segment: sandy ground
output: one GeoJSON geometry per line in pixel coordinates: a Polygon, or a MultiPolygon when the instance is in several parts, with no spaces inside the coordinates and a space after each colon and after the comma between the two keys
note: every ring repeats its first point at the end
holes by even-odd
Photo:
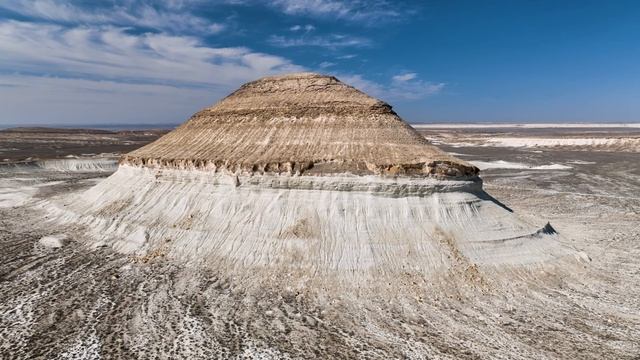
{"type": "MultiPolygon", "coordinates": [[[[640,169],[640,154],[627,150],[590,149],[586,144],[567,147],[488,147],[486,137],[567,137],[563,130],[501,130],[431,129],[423,133],[444,149],[470,161],[491,164],[482,172],[486,191],[517,212],[547,221],[580,252],[580,261],[545,264],[523,268],[465,267],[444,274],[425,276],[409,272],[390,278],[378,278],[375,287],[355,286],[337,291],[328,286],[296,285],[295,274],[260,274],[260,282],[234,277],[218,269],[203,270],[173,264],[160,253],[142,258],[117,254],[107,248],[92,249],[84,245],[83,229],[71,225],[52,228],[32,205],[39,200],[90,187],[110,173],[54,170],[47,168],[0,168],[0,359],[47,358],[151,358],[277,358],[554,359],[640,359],[640,169]]],[[[608,137],[608,132],[596,135],[571,128],[574,137],[608,137]]],[[[620,137],[635,137],[634,133],[621,132],[620,137]]]]}
{"type": "Polygon", "coordinates": [[[86,129],[23,128],[12,128],[0,130],[0,164],[21,161],[29,161],[37,159],[47,159],[62,158],[66,156],[79,156],[88,157],[107,153],[117,155],[131,151],[157,139],[169,130],[147,130],[113,131],[86,129]]]}

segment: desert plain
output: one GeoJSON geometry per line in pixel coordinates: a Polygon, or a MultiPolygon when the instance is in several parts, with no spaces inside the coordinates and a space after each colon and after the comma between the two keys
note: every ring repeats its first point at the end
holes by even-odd
{"type": "Polygon", "coordinates": [[[108,247],[89,246],[82,225],[51,223],[40,204],[70,193],[81,193],[115,172],[119,156],[158,138],[163,131],[115,132],[84,130],[21,129],[0,131],[0,359],[197,358],[283,358],[540,359],[640,359],[640,139],[640,126],[625,124],[593,125],[414,125],[425,138],[447,152],[480,168],[484,189],[503,206],[536,223],[549,223],[549,231],[558,232],[561,244],[575,252],[570,258],[517,268],[476,266],[450,248],[453,267],[445,272],[419,276],[408,270],[406,276],[380,277],[377,287],[306,287],[284,278],[258,282],[232,276],[218,268],[204,269],[169,261],[161,251],[141,256],[116,252],[108,247]]]}

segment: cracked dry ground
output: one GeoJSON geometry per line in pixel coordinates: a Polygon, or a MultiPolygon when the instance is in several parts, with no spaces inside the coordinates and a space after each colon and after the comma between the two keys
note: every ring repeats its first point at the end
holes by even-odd
{"type": "MultiPolygon", "coordinates": [[[[587,254],[592,261],[570,261],[518,270],[477,267],[454,268],[450,273],[431,276],[407,273],[390,278],[376,278],[373,287],[337,285],[328,280],[298,284],[294,274],[259,272],[234,276],[222,269],[193,269],[175,266],[161,254],[145,260],[119,254],[105,248],[89,250],[79,228],[49,228],[37,211],[27,207],[0,208],[0,359],[54,358],[153,359],[194,358],[417,358],[485,359],[490,358],[639,359],[640,351],[640,200],[618,192],[619,186],[612,187],[609,195],[602,189],[596,196],[548,188],[548,183],[557,177],[548,176],[541,187],[530,177],[502,182],[500,174],[488,174],[486,187],[489,192],[519,213],[535,214],[538,218],[551,220],[554,227],[569,239],[570,245],[587,254]],[[53,249],[38,245],[40,237],[54,233],[68,233],[71,241],[63,248],[53,249]]],[[[41,187],[39,195],[46,196],[91,184],[57,177],[54,185],[41,187]]]]}

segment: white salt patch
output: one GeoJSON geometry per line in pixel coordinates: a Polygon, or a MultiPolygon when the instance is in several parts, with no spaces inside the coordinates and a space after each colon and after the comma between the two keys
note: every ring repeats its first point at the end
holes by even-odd
{"type": "MultiPolygon", "coordinates": [[[[453,148],[476,147],[487,147],[494,146],[491,144],[481,142],[486,140],[479,138],[477,142],[451,141],[447,140],[437,141],[432,141],[432,144],[437,145],[445,145],[453,148]]],[[[466,155],[453,152],[448,153],[455,156],[466,155]]]]}
{"type": "Polygon", "coordinates": [[[24,183],[27,182],[31,183],[35,181],[42,181],[43,179],[35,177],[31,178],[21,177],[11,177],[13,178],[0,179],[0,208],[6,208],[22,206],[27,204],[37,192],[39,188],[63,183],[63,181],[53,181],[37,184],[30,186],[25,186],[24,183]]]}
{"type": "Polygon", "coordinates": [[[39,188],[41,188],[56,185],[65,183],[65,181],[48,181],[50,182],[41,183],[43,184],[38,184],[34,185],[34,187],[39,188]]]}
{"type": "Polygon", "coordinates": [[[30,186],[21,186],[18,182],[7,180],[9,181],[0,181],[0,208],[6,208],[20,206],[24,205],[32,198],[33,194],[37,191],[36,187],[30,186]]]}
{"type": "Polygon", "coordinates": [[[262,345],[264,346],[257,345],[251,342],[245,342],[243,345],[244,350],[241,357],[237,358],[242,358],[264,360],[271,360],[290,359],[289,355],[282,353],[278,350],[262,345]]]}
{"type": "Polygon", "coordinates": [[[640,151],[640,138],[628,137],[580,138],[544,138],[522,137],[490,137],[486,138],[477,138],[477,142],[452,142],[445,140],[437,142],[433,140],[432,144],[445,144],[453,148],[468,147],[501,147],[524,148],[542,148],[565,147],[594,147],[614,149],[629,151],[640,151]]]}
{"type": "Polygon", "coordinates": [[[532,169],[539,170],[565,170],[572,169],[572,167],[570,166],[559,164],[553,164],[549,165],[544,165],[532,167],[532,169]]]}
{"type": "Polygon", "coordinates": [[[65,234],[55,234],[57,235],[53,235],[42,237],[39,241],[40,244],[46,247],[53,248],[59,248],[65,245],[67,237],[65,234]]]}
{"type": "Polygon", "coordinates": [[[482,144],[466,142],[458,142],[452,143],[446,142],[442,142],[437,144],[445,144],[452,147],[456,148],[465,147],[469,147],[488,146],[482,144]]]}
{"type": "Polygon", "coordinates": [[[61,359],[68,359],[97,360],[101,359],[101,338],[97,335],[96,326],[99,320],[96,320],[96,316],[100,309],[108,302],[103,295],[94,305],[90,312],[86,316],[86,318],[94,320],[86,322],[90,325],[84,327],[80,334],[70,346],[58,357],[61,359]]]}
{"type": "Polygon", "coordinates": [[[497,137],[486,139],[487,145],[502,147],[544,147],[567,146],[615,146],[636,145],[640,145],[640,139],[632,138],[542,138],[508,137],[497,137]]]}
{"type": "Polygon", "coordinates": [[[559,164],[542,165],[538,166],[529,165],[522,163],[510,162],[502,160],[498,160],[496,161],[491,161],[487,162],[483,161],[469,161],[481,170],[496,169],[517,169],[540,170],[565,170],[573,168],[570,166],[559,164]]]}
{"type": "Polygon", "coordinates": [[[577,160],[574,160],[566,162],[568,163],[580,165],[585,165],[596,164],[596,162],[590,161],[577,160]]]}
{"type": "Polygon", "coordinates": [[[100,349],[101,345],[100,339],[94,332],[83,339],[77,339],[75,343],[63,353],[60,356],[61,359],[81,359],[86,360],[93,359],[98,360],[102,358],[100,353],[100,349]]]}
{"type": "Polygon", "coordinates": [[[587,123],[575,123],[571,124],[553,123],[525,124],[512,124],[507,123],[503,124],[411,124],[411,126],[417,129],[440,128],[444,129],[449,128],[521,128],[534,129],[557,128],[640,128],[640,123],[595,123],[591,124],[587,123]]]}
{"type": "Polygon", "coordinates": [[[24,205],[31,197],[27,194],[19,192],[8,192],[0,191],[0,208],[6,208],[20,206],[24,205]]]}

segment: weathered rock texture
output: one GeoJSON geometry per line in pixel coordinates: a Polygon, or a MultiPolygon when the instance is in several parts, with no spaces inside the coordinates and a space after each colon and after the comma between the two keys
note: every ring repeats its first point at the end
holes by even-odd
{"type": "Polygon", "coordinates": [[[286,174],[234,175],[200,170],[162,169],[124,165],[106,180],[103,172],[66,171],[73,166],[0,168],[0,359],[309,359],[636,359],[640,351],[640,240],[640,196],[640,163],[634,154],[615,153],[502,151],[483,146],[456,150],[485,159],[530,163],[576,160],[575,166],[568,170],[488,171],[484,176],[488,187],[516,211],[510,212],[482,192],[481,183],[472,180],[342,175],[322,176],[294,176],[286,174]],[[43,246],[43,238],[65,236],[62,248],[43,246]],[[545,225],[550,218],[559,235],[545,225]],[[537,215],[523,220],[523,212],[537,215]]]}
{"type": "Polygon", "coordinates": [[[239,173],[283,173],[312,175],[350,172],[358,174],[467,177],[477,175],[478,171],[474,166],[450,156],[434,147],[396,114],[389,105],[339,81],[335,77],[309,73],[302,73],[264,78],[248,83],[215,105],[198,112],[179,128],[156,141],[124,156],[120,163],[138,166],[169,168],[192,168],[239,173]]]}
{"type": "Polygon", "coordinates": [[[42,205],[52,219],[86,226],[96,246],[108,246],[120,252],[144,257],[159,253],[182,263],[224,266],[227,273],[250,274],[259,269],[285,273],[295,271],[300,280],[322,275],[354,280],[374,274],[397,274],[410,269],[425,274],[454,268],[459,260],[470,266],[505,264],[521,265],[548,261],[572,253],[557,242],[557,235],[538,231],[543,224],[525,221],[483,192],[476,167],[447,155],[430,144],[392,111],[390,106],[330,77],[314,74],[295,74],[262,79],[245,85],[213,107],[200,111],[182,126],[158,140],[123,157],[117,172],[96,186],[80,194],[42,205]]]}

